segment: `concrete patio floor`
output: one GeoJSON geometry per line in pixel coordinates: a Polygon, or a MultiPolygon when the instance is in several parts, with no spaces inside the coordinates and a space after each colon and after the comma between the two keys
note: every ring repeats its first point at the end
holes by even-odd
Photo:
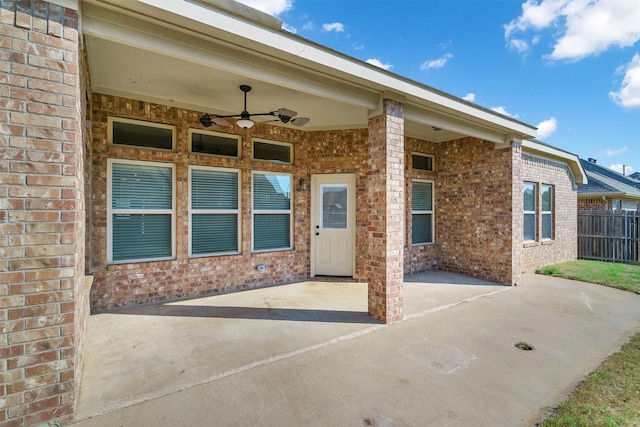
{"type": "Polygon", "coordinates": [[[85,363],[77,411],[78,426],[211,425],[379,425],[533,425],[549,407],[557,406],[579,381],[625,341],[640,325],[640,296],[608,288],[540,276],[526,276],[522,286],[512,288],[444,272],[434,272],[406,277],[404,292],[405,321],[385,326],[367,317],[367,284],[311,281],[176,302],[135,307],[91,316],[88,328],[85,363]],[[528,353],[513,347],[517,341],[527,341],[536,348],[528,353]]]}

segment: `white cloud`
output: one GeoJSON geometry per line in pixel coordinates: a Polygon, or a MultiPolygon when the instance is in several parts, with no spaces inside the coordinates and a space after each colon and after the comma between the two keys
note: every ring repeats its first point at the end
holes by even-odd
{"type": "Polygon", "coordinates": [[[469,93],[462,98],[462,99],[470,102],[474,102],[475,100],[476,95],[473,93],[469,93]]]}
{"type": "Polygon", "coordinates": [[[547,138],[555,132],[557,128],[557,121],[554,116],[549,119],[541,122],[537,125],[537,138],[543,139],[547,138]]]}
{"type": "Polygon", "coordinates": [[[500,114],[510,117],[517,117],[506,111],[506,108],[503,106],[496,106],[498,107],[493,107],[490,109],[500,114]]]}
{"type": "Polygon", "coordinates": [[[283,23],[282,28],[282,29],[291,33],[295,34],[297,33],[297,29],[294,27],[286,23],[283,23]]]}
{"type": "Polygon", "coordinates": [[[389,63],[384,64],[379,60],[375,58],[371,58],[366,60],[366,62],[370,64],[381,68],[385,70],[389,70],[389,69],[393,68],[393,65],[389,63]]]}
{"type": "Polygon", "coordinates": [[[613,164],[609,166],[609,170],[610,169],[622,174],[623,173],[626,175],[632,174],[634,172],[634,168],[628,165],[624,165],[619,163],[617,164],[613,164]]]}
{"type": "MultiPolygon", "coordinates": [[[[633,46],[640,38],[640,1],[634,0],[527,0],[522,5],[522,15],[504,26],[505,34],[509,46],[516,48],[525,46],[524,38],[528,34],[514,35],[531,31],[538,32],[545,29],[552,29],[556,38],[554,48],[548,58],[555,60],[577,60],[603,52],[614,46],[623,47],[633,46]]],[[[531,41],[535,44],[539,39],[539,34],[535,34],[531,41]]]]}
{"type": "Polygon", "coordinates": [[[621,154],[622,154],[627,151],[628,147],[626,146],[623,147],[618,149],[607,149],[604,154],[609,157],[614,156],[621,154]]]}
{"type": "Polygon", "coordinates": [[[276,16],[284,12],[291,10],[293,6],[293,0],[238,0],[239,2],[268,14],[276,16]]]}
{"type": "Polygon", "coordinates": [[[515,50],[519,53],[523,53],[528,51],[529,50],[529,46],[528,42],[522,39],[517,38],[513,38],[508,41],[509,46],[515,50]]]}
{"type": "Polygon", "coordinates": [[[314,23],[311,21],[307,21],[302,27],[303,30],[309,31],[314,29],[314,23]]]}
{"type": "Polygon", "coordinates": [[[432,69],[442,68],[447,63],[449,59],[453,58],[453,54],[449,53],[448,53],[437,59],[430,60],[426,60],[421,66],[420,68],[421,70],[432,69]]]}
{"type": "Polygon", "coordinates": [[[344,26],[342,23],[336,22],[334,23],[324,23],[322,26],[323,30],[327,32],[335,31],[336,32],[344,32],[344,26]]]}
{"type": "Polygon", "coordinates": [[[365,46],[364,45],[364,44],[358,42],[354,42],[352,45],[353,49],[356,50],[363,50],[365,46]]]}
{"type": "Polygon", "coordinates": [[[626,108],[640,108],[640,55],[635,54],[630,63],[627,65],[625,74],[620,89],[615,92],[610,92],[610,97],[618,104],[626,108]]]}

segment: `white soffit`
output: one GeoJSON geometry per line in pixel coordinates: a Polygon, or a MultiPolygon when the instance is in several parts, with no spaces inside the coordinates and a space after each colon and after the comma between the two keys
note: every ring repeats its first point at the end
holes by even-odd
{"type": "MultiPolygon", "coordinates": [[[[467,135],[479,137],[487,133],[486,140],[502,144],[510,136],[520,139],[536,137],[534,127],[475,105],[321,46],[285,31],[266,26],[262,23],[241,18],[232,13],[199,3],[183,0],[87,0],[86,4],[95,4],[151,22],[201,39],[208,43],[208,47],[202,46],[200,55],[188,51],[195,48],[175,40],[163,40],[162,46],[157,46],[158,52],[183,58],[191,55],[192,61],[205,63],[220,60],[210,56],[211,41],[215,41],[215,50],[226,49],[226,58],[236,60],[236,67],[226,64],[227,70],[235,69],[239,74],[251,72],[262,66],[262,79],[295,90],[363,107],[373,110],[376,96],[386,90],[402,94],[406,99],[407,121],[417,121],[416,129],[430,121],[430,113],[448,118],[456,122],[466,123],[464,127],[476,129],[467,135]],[[339,96],[332,98],[332,92],[340,92],[339,96]],[[316,83],[324,79],[325,84],[316,83]]],[[[86,7],[85,33],[100,38],[118,37],[115,33],[107,34],[107,21],[114,22],[97,9],[92,13],[91,7],[86,7]]],[[[122,23],[120,42],[131,43],[133,33],[142,34],[157,32],[150,28],[128,27],[121,19],[115,22],[122,23]]],[[[144,44],[140,38],[140,48],[144,44]]],[[[412,127],[407,123],[408,131],[412,127]]]]}

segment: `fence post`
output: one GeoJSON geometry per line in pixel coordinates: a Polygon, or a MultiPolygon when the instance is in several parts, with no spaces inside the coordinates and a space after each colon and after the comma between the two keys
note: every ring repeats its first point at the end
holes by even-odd
{"type": "Polygon", "coordinates": [[[625,234],[625,263],[629,263],[630,242],[629,227],[629,211],[625,210],[625,234]]]}

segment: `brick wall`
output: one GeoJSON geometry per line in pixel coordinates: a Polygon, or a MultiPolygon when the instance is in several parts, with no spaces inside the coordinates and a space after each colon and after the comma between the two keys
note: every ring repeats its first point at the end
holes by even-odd
{"type": "Polygon", "coordinates": [[[554,200],[555,206],[553,220],[553,239],[523,243],[523,254],[522,271],[532,271],[541,266],[559,263],[577,259],[577,194],[575,188],[575,183],[571,172],[567,165],[551,160],[539,158],[523,153],[523,181],[533,182],[539,184],[549,184],[554,186],[554,200]]]}
{"type": "Polygon", "coordinates": [[[0,426],[27,426],[54,420],[63,421],[72,419],[81,368],[81,343],[88,309],[82,306],[82,298],[86,299],[84,273],[84,223],[83,152],[81,123],[82,105],[78,48],[77,15],[75,11],[41,1],[8,1],[0,0],[0,325],[0,426]]]}
{"type": "Polygon", "coordinates": [[[512,164],[512,148],[495,149],[495,144],[481,141],[471,138],[464,139],[442,143],[438,153],[436,195],[436,234],[438,253],[439,268],[505,284],[513,284],[512,257],[512,164]]]}
{"type": "MultiPolygon", "coordinates": [[[[240,131],[243,152],[240,160],[188,153],[188,128],[201,128],[198,112],[99,94],[92,97],[91,185],[89,225],[91,231],[91,256],[87,262],[94,277],[92,292],[92,308],[102,310],[132,304],[154,302],[305,279],[310,275],[310,189],[300,191],[296,182],[302,177],[309,183],[312,173],[353,173],[356,178],[356,280],[368,281],[367,265],[370,252],[369,215],[371,195],[369,189],[369,129],[306,132],[302,130],[258,124],[250,130],[240,131]],[[242,170],[243,194],[251,194],[250,174],[253,169],[294,173],[294,250],[251,254],[251,229],[243,226],[242,255],[188,259],[188,209],[186,197],[178,197],[177,259],[170,261],[107,265],[106,170],[108,158],[165,162],[177,164],[178,194],[187,194],[187,165],[201,165],[236,168],[242,170]],[[111,116],[170,124],[177,126],[177,151],[172,153],[107,144],[107,120],[111,116]],[[250,152],[252,136],[290,143],[294,146],[294,165],[287,165],[252,161],[250,152]],[[256,264],[266,264],[265,272],[256,271],[256,264]]],[[[495,150],[495,145],[470,138],[440,144],[406,137],[403,163],[404,184],[415,178],[434,180],[435,212],[435,245],[411,246],[410,222],[400,226],[404,258],[403,273],[413,273],[430,269],[434,261],[439,261],[439,268],[512,284],[511,207],[513,193],[503,191],[510,186],[512,173],[512,149],[495,150]],[[434,172],[411,170],[410,161],[412,152],[434,155],[434,172]]],[[[244,196],[242,219],[244,224],[251,224],[250,199],[244,196]]],[[[403,208],[410,220],[411,194],[407,191],[403,208]]],[[[218,131],[234,134],[236,128],[231,126],[218,131]]]]}
{"type": "Polygon", "coordinates": [[[404,112],[402,103],[389,99],[383,99],[383,114],[369,119],[369,155],[367,189],[368,198],[367,241],[368,250],[366,265],[366,274],[368,282],[369,315],[386,323],[390,323],[403,319],[403,303],[402,288],[403,284],[404,236],[405,187],[404,170],[404,112]]]}

